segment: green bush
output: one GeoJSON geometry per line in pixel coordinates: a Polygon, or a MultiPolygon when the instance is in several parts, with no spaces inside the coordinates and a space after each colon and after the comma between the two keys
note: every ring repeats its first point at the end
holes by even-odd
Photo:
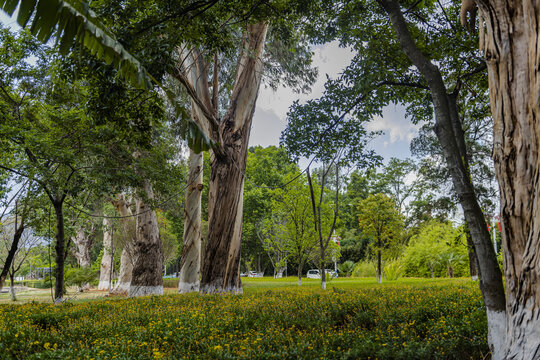
{"type": "Polygon", "coordinates": [[[348,277],[351,276],[352,272],[354,271],[355,265],[353,261],[349,260],[347,260],[338,266],[338,271],[339,269],[340,276],[344,276],[348,277]]]}
{"type": "Polygon", "coordinates": [[[393,281],[397,280],[401,277],[402,277],[404,272],[404,268],[402,263],[398,261],[395,261],[391,263],[386,265],[383,270],[386,280],[393,281]]]}
{"type": "Polygon", "coordinates": [[[96,272],[89,267],[85,267],[77,268],[66,267],[64,275],[64,281],[66,286],[71,286],[75,285],[81,288],[86,284],[88,284],[96,279],[98,275],[96,272]]]}
{"type": "Polygon", "coordinates": [[[357,277],[374,277],[376,276],[376,272],[375,268],[371,262],[367,261],[361,261],[357,263],[356,264],[352,273],[352,276],[357,277]]]}

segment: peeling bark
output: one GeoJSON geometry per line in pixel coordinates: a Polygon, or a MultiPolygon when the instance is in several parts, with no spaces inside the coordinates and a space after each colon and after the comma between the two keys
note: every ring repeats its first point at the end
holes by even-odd
{"type": "Polygon", "coordinates": [[[132,212],[124,195],[117,195],[117,198],[111,202],[122,217],[124,218],[121,219],[123,240],[122,243],[122,249],[119,274],[117,283],[112,292],[115,293],[123,293],[127,294],[131,283],[132,277],[133,266],[135,262],[135,254],[134,250],[135,238],[135,224],[134,217],[131,218],[132,212]]]}
{"type": "Polygon", "coordinates": [[[235,83],[232,93],[229,108],[219,125],[218,134],[214,134],[214,138],[220,145],[211,152],[211,175],[209,187],[209,231],[202,270],[201,287],[200,291],[204,293],[241,293],[240,270],[240,253],[242,218],[243,202],[243,175],[246,165],[247,152],[252,120],[261,80],[262,72],[262,58],[267,28],[267,24],[253,24],[248,26],[244,47],[238,65],[235,83]]]}
{"type": "Polygon", "coordinates": [[[185,293],[199,291],[200,283],[199,277],[200,269],[201,245],[201,199],[203,186],[202,182],[203,178],[203,157],[202,153],[196,155],[191,149],[190,153],[188,187],[186,192],[184,232],[182,253],[180,265],[179,285],[178,292],[185,293]]]}
{"type": "MultiPolygon", "coordinates": [[[[135,262],[133,267],[132,278],[128,294],[129,297],[152,295],[163,295],[163,280],[162,276],[163,262],[163,257],[159,230],[156,213],[150,207],[142,198],[136,196],[136,240],[134,248],[135,252],[135,262]]],[[[155,198],[151,183],[145,180],[143,188],[149,201],[155,198]]]]}
{"type": "Polygon", "coordinates": [[[100,275],[98,287],[98,290],[111,290],[112,283],[111,274],[112,270],[113,254],[112,250],[113,230],[111,221],[105,217],[103,219],[103,254],[100,267],[100,275]]]}
{"type": "Polygon", "coordinates": [[[92,244],[92,237],[90,236],[94,230],[94,224],[92,223],[88,234],[83,226],[78,228],[75,236],[71,237],[72,242],[75,244],[76,248],[73,252],[79,266],[80,267],[88,267],[91,265],[90,252],[90,248],[92,244]]]}
{"type": "Polygon", "coordinates": [[[504,350],[504,359],[540,359],[540,161],[540,77],[538,73],[540,65],[540,3],[530,0],[510,0],[506,1],[478,0],[480,12],[480,49],[484,52],[488,68],[491,107],[494,119],[494,151],[495,171],[500,186],[501,202],[502,237],[506,285],[506,318],[498,313],[493,316],[498,318],[498,326],[506,330],[506,342],[499,339],[504,350]],[[506,326],[502,325],[504,318],[506,326]]]}

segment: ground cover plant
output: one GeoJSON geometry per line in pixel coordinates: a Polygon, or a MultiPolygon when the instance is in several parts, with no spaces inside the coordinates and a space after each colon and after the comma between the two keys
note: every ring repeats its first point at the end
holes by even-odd
{"type": "Polygon", "coordinates": [[[317,281],[310,281],[300,288],[293,286],[294,278],[275,281],[268,279],[247,280],[244,296],[202,296],[197,294],[121,299],[117,298],[59,304],[33,303],[0,306],[0,355],[7,359],[275,359],[482,359],[488,354],[485,313],[477,284],[464,279],[439,281],[406,279],[381,286],[371,280],[343,279],[330,281],[328,292],[317,289],[317,281]]]}

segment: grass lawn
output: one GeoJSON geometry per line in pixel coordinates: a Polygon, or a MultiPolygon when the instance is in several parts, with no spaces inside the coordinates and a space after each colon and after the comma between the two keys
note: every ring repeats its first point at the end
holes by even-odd
{"type": "Polygon", "coordinates": [[[77,295],[75,300],[59,305],[38,302],[51,300],[47,289],[19,295],[20,300],[16,305],[5,303],[8,293],[0,296],[0,359],[7,359],[291,359],[485,359],[488,355],[485,315],[478,284],[467,279],[404,279],[379,285],[373,279],[339,278],[329,282],[327,291],[321,292],[319,280],[303,279],[303,285],[298,289],[296,277],[282,279],[258,278],[243,279],[244,296],[223,296],[177,295],[175,289],[168,289],[165,296],[132,299],[104,298],[105,293],[93,291],[77,295]],[[24,302],[32,298],[37,302],[24,302]]]}

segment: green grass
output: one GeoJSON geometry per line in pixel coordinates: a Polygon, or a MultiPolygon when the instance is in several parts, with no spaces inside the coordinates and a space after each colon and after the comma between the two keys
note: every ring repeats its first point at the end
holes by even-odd
{"type": "Polygon", "coordinates": [[[7,359],[303,359],[482,359],[489,355],[486,339],[486,321],[478,284],[466,279],[402,279],[377,285],[374,279],[340,278],[330,281],[327,292],[320,290],[320,281],[303,279],[303,285],[299,288],[294,277],[281,279],[261,278],[244,279],[244,295],[170,295],[132,299],[115,298],[90,300],[85,298],[61,305],[21,302],[16,305],[0,305],[0,358],[7,359]]]}

